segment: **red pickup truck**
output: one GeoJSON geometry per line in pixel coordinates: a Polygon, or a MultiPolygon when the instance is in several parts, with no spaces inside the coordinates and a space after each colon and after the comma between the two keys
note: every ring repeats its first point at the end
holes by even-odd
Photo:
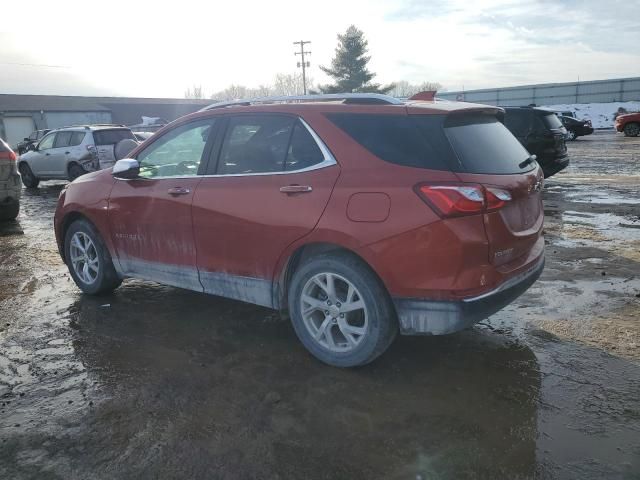
{"type": "Polygon", "coordinates": [[[615,120],[615,127],[618,132],[623,132],[625,136],[630,137],[638,136],[640,133],[640,112],[635,113],[631,113],[618,116],[615,120]]]}

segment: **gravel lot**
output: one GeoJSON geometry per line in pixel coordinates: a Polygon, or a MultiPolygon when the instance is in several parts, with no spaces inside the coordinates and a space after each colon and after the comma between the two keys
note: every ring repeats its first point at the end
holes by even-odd
{"type": "Polygon", "coordinates": [[[47,181],[37,190],[23,192],[23,207],[18,222],[0,226],[0,479],[78,479],[173,478],[241,479],[498,479],[640,479],[640,140],[606,132],[570,142],[571,167],[547,181],[545,192],[547,267],[541,279],[512,306],[471,329],[448,337],[418,338],[401,337],[373,366],[343,371],[318,364],[299,344],[289,324],[267,309],[146,282],[128,281],[112,295],[98,298],[82,296],[57,255],[51,221],[61,184],[47,181]]]}

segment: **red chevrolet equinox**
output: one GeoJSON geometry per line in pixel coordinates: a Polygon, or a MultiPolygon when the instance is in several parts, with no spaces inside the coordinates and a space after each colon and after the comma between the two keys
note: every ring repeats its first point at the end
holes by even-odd
{"type": "Polygon", "coordinates": [[[88,295],[112,291],[128,276],[244,301],[288,312],[299,339],[314,356],[331,365],[346,367],[369,363],[387,349],[398,332],[409,335],[439,335],[458,331],[488,317],[520,296],[541,274],[544,264],[542,172],[536,161],[503,125],[501,108],[475,104],[437,101],[402,101],[375,93],[271,98],[216,104],[172,122],[109,169],[80,176],[61,193],[55,216],[55,231],[60,252],[77,286],[88,295]]]}

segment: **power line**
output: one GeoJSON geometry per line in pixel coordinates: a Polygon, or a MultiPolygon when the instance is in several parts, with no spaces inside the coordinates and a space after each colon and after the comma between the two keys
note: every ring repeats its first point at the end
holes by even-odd
{"type": "Polygon", "coordinates": [[[304,45],[309,43],[310,45],[311,41],[306,41],[301,40],[292,43],[300,46],[300,51],[293,54],[296,55],[301,55],[301,62],[297,63],[298,68],[302,67],[303,89],[303,94],[305,95],[307,94],[306,83],[306,68],[310,66],[310,62],[305,61],[305,55],[310,55],[312,51],[304,51],[304,45]]]}

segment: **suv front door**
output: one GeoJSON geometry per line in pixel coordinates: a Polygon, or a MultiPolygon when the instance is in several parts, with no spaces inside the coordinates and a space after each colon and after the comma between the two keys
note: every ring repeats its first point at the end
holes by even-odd
{"type": "Polygon", "coordinates": [[[340,170],[328,149],[304,122],[293,116],[265,114],[237,115],[227,116],[224,132],[213,151],[205,177],[198,187],[193,203],[194,233],[200,279],[205,292],[246,301],[266,306],[274,306],[272,286],[275,268],[279,258],[288,246],[310,232],[316,225],[329,199],[340,170]]]}
{"type": "Polygon", "coordinates": [[[202,177],[198,175],[203,156],[208,155],[215,133],[214,119],[205,119],[182,124],[158,137],[136,156],[140,164],[140,177],[130,180],[117,180],[110,195],[109,210],[110,231],[123,275],[141,278],[179,287],[202,291],[197,272],[191,208],[194,193],[202,177]]]}
{"type": "Polygon", "coordinates": [[[53,132],[45,136],[38,145],[36,150],[30,156],[29,164],[32,171],[37,177],[50,178],[54,169],[52,163],[56,156],[54,145],[57,133],[53,132]]]}

